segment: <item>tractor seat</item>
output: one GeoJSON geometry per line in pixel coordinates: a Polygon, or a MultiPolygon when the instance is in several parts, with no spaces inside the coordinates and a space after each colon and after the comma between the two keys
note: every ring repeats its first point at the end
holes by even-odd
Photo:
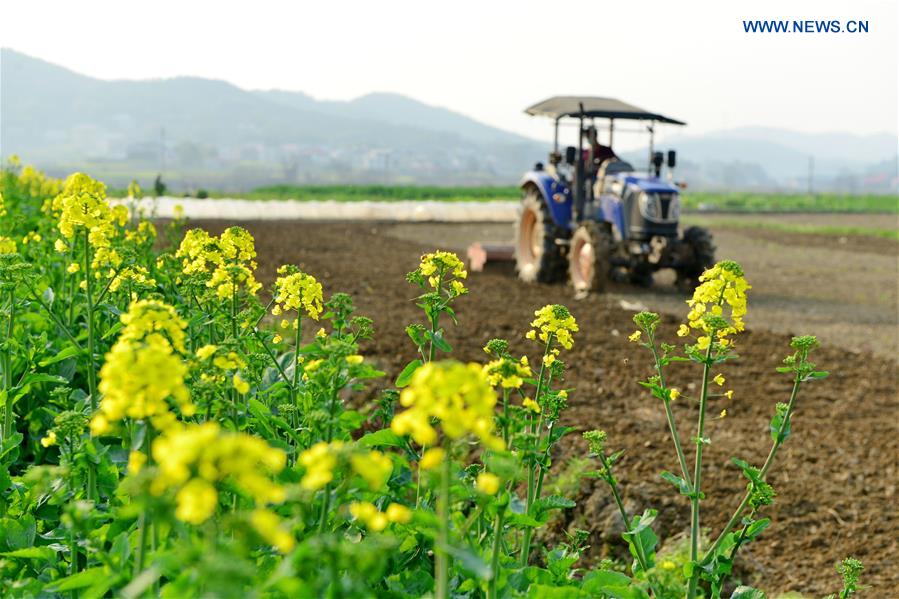
{"type": "Polygon", "coordinates": [[[616,159],[611,159],[605,162],[605,175],[610,175],[625,172],[629,172],[634,171],[634,167],[628,162],[616,159]]]}
{"type": "Polygon", "coordinates": [[[634,171],[633,166],[629,163],[616,158],[612,158],[602,162],[599,166],[598,176],[594,185],[594,197],[601,197],[605,191],[606,177],[617,173],[634,171]]]}

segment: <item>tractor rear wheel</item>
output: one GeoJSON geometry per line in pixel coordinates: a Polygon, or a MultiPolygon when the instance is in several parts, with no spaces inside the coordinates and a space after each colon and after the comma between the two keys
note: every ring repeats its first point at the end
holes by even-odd
{"type": "Polygon", "coordinates": [[[598,222],[586,222],[577,228],[572,236],[569,254],[569,278],[576,291],[581,292],[601,292],[605,290],[610,276],[612,251],[614,247],[614,241],[612,231],[608,223],[598,222]]]}
{"type": "Polygon", "coordinates": [[[556,283],[564,280],[566,269],[565,247],[556,241],[567,238],[567,231],[555,224],[544,199],[535,188],[527,189],[521,202],[518,219],[515,225],[515,243],[514,252],[517,272],[520,279],[527,282],[556,283]]]}
{"type": "Polygon", "coordinates": [[[683,233],[682,243],[686,249],[684,262],[677,270],[677,285],[680,289],[691,290],[698,284],[699,278],[704,271],[715,264],[715,247],[711,233],[705,228],[692,226],[685,229],[683,233]]]}

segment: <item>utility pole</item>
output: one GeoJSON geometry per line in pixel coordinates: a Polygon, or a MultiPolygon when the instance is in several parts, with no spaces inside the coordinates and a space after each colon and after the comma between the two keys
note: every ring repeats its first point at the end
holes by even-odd
{"type": "Polygon", "coordinates": [[[165,135],[165,128],[161,126],[160,131],[160,174],[164,173],[166,166],[166,158],[165,135]]]}
{"type": "Polygon", "coordinates": [[[814,157],[810,155],[808,163],[808,168],[807,191],[808,195],[813,195],[813,187],[814,165],[814,157]]]}

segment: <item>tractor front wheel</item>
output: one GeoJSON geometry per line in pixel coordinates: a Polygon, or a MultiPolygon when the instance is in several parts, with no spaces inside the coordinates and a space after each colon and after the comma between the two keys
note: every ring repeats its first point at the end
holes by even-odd
{"type": "Polygon", "coordinates": [[[685,249],[683,262],[677,269],[677,279],[676,283],[679,288],[690,291],[699,283],[699,278],[704,271],[715,264],[715,247],[711,233],[705,228],[692,226],[685,229],[681,242],[685,249]]]}
{"type": "Polygon", "coordinates": [[[566,260],[564,251],[565,247],[556,241],[565,238],[567,232],[554,223],[546,203],[537,190],[532,188],[526,190],[522,200],[515,228],[515,243],[514,252],[517,272],[520,279],[527,282],[556,283],[563,281],[565,277],[566,260]]]}
{"type": "Polygon", "coordinates": [[[611,256],[614,245],[613,235],[609,223],[597,222],[587,222],[578,227],[572,235],[569,253],[569,276],[572,284],[577,292],[601,292],[605,290],[609,279],[611,268],[611,256]]]}

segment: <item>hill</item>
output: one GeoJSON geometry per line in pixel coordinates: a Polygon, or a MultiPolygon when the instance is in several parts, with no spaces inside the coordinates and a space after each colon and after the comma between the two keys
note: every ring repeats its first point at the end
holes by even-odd
{"type": "MultiPolygon", "coordinates": [[[[226,82],[195,77],[148,80],[99,80],[8,49],[0,52],[0,151],[4,157],[15,153],[58,176],[74,169],[87,170],[119,186],[136,177],[145,182],[161,171],[174,189],[216,188],[239,191],[270,184],[351,183],[487,185],[513,185],[524,170],[547,155],[548,144],[490,126],[446,108],[429,105],[395,93],[371,93],[349,101],[318,100],[302,92],[275,90],[246,90],[226,82]]],[[[861,136],[845,133],[807,134],[769,128],[747,127],[694,136],[671,137],[667,146],[678,148],[681,166],[677,175],[700,189],[806,189],[810,157],[814,157],[814,185],[816,190],[888,192],[896,189],[896,135],[861,136]]],[[[646,151],[625,155],[639,164],[646,164],[646,151]]]]}

